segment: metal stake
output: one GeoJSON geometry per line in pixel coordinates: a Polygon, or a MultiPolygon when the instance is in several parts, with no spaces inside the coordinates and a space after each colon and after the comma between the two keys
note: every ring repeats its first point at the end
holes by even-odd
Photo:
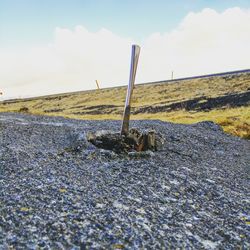
{"type": "Polygon", "coordinates": [[[131,102],[134,85],[137,67],[140,51],[140,47],[137,45],[132,45],[131,65],[130,69],[130,73],[129,82],[127,90],[127,94],[126,98],[124,111],[123,116],[123,121],[121,131],[121,135],[127,135],[129,130],[129,122],[130,116],[131,102]]]}

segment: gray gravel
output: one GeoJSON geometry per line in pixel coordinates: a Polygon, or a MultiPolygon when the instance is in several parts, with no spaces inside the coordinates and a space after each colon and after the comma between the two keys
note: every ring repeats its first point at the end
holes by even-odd
{"type": "Polygon", "coordinates": [[[196,249],[250,249],[250,243],[250,184],[249,180],[250,160],[250,142],[223,133],[220,127],[211,122],[204,122],[193,125],[183,125],[154,121],[140,121],[132,122],[132,126],[142,129],[155,129],[165,137],[165,144],[161,152],[132,153],[120,155],[113,152],[96,148],[86,140],[86,132],[104,129],[118,131],[121,124],[117,121],[86,121],[8,113],[0,113],[0,249],[139,249],[161,249],[165,248],[196,249]]]}

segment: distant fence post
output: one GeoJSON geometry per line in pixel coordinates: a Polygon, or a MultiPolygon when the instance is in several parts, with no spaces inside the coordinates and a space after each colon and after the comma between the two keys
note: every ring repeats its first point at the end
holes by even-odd
{"type": "Polygon", "coordinates": [[[97,89],[100,89],[99,84],[97,80],[95,80],[97,87],[97,89]]]}

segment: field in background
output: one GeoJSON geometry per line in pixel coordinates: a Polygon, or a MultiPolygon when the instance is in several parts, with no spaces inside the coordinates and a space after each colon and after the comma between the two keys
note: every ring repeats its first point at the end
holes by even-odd
{"type": "MultiPolygon", "coordinates": [[[[222,126],[225,131],[234,135],[250,139],[250,71],[244,73],[183,80],[177,80],[170,83],[164,82],[136,85],[133,95],[131,119],[158,119],[178,123],[193,123],[206,120],[214,121],[222,126]]],[[[41,115],[62,116],[70,118],[85,119],[121,119],[126,95],[126,87],[118,87],[114,88],[87,91],[24,99],[12,100],[0,102],[0,112],[24,112],[41,115]]]]}

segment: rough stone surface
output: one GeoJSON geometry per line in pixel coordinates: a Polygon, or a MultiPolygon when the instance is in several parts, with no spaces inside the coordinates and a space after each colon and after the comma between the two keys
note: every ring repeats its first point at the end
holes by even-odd
{"type": "Polygon", "coordinates": [[[164,139],[162,135],[153,130],[146,131],[142,131],[142,132],[135,128],[129,130],[128,135],[121,135],[121,133],[116,131],[107,131],[103,130],[94,132],[88,132],[86,136],[87,140],[97,147],[113,151],[119,154],[124,153],[128,153],[132,151],[137,151],[137,152],[150,150],[153,151],[158,151],[162,149],[164,143],[164,139]]]}
{"type": "Polygon", "coordinates": [[[114,152],[97,148],[86,140],[86,133],[90,131],[105,130],[120,130],[120,121],[85,121],[20,114],[2,113],[0,117],[0,249],[138,249],[158,249],[162,248],[197,249],[250,249],[250,243],[250,197],[249,192],[250,142],[223,133],[219,126],[211,122],[204,122],[193,125],[181,125],[156,121],[141,121],[131,122],[132,126],[141,129],[154,129],[164,136],[165,142],[162,151],[131,152],[126,155],[119,155],[114,152]]]}

